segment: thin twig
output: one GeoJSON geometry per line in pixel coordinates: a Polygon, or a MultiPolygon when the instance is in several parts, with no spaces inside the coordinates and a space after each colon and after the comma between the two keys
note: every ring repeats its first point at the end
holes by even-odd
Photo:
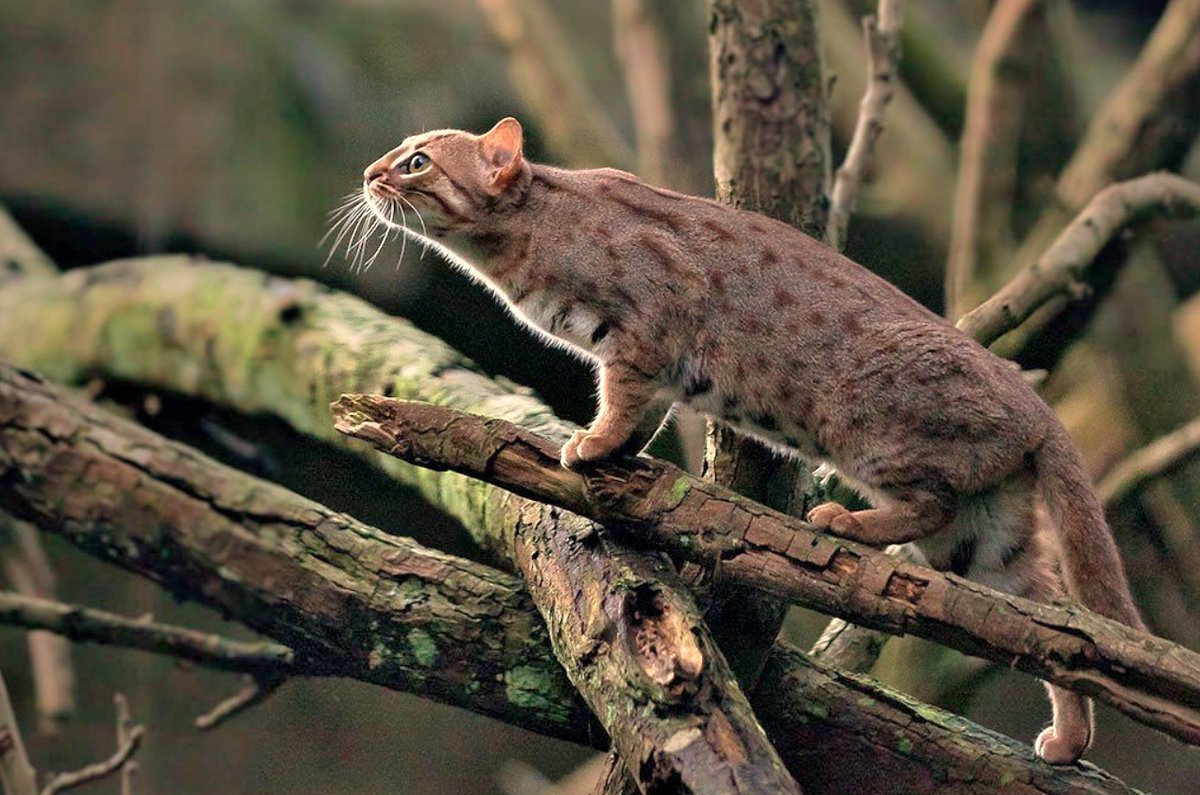
{"type": "MultiPolygon", "coordinates": [[[[116,724],[118,745],[122,746],[132,741],[133,730],[137,727],[133,722],[127,699],[121,692],[114,693],[114,703],[116,714],[116,724]]],[[[133,777],[138,767],[137,762],[130,758],[121,767],[120,774],[121,788],[121,795],[133,795],[133,777]]]]}
{"type": "Polygon", "coordinates": [[[50,631],[77,641],[114,645],[178,657],[208,667],[229,671],[289,671],[294,666],[293,650],[281,645],[267,641],[254,643],[238,641],[191,629],[140,619],[131,619],[103,611],[0,591],[0,623],[50,631]]]}
{"type": "Polygon", "coordinates": [[[266,700],[287,678],[276,675],[262,675],[260,676],[251,676],[243,687],[233,695],[221,701],[207,712],[199,716],[193,721],[193,725],[199,730],[208,730],[216,727],[231,718],[266,700]]]}
{"type": "Polygon", "coordinates": [[[1167,475],[1200,455],[1200,417],[1134,452],[1114,466],[1100,482],[1097,487],[1097,494],[1107,504],[1115,504],[1125,499],[1154,479],[1167,475]]]}
{"type": "Polygon", "coordinates": [[[36,772],[30,763],[2,673],[0,673],[0,782],[6,795],[37,795],[36,772]]]}
{"type": "Polygon", "coordinates": [[[1052,299],[1059,297],[1075,300],[1085,297],[1089,290],[1083,277],[1100,251],[1119,231],[1136,220],[1151,215],[1186,218],[1200,214],[1200,186],[1174,174],[1156,173],[1109,186],[1095,196],[1087,206],[1063,231],[1046,252],[987,301],[961,318],[956,327],[987,346],[1023,322],[1052,299]]]}
{"type": "Polygon", "coordinates": [[[1027,32],[1030,23],[1045,6],[1044,0],[1002,0],[995,5],[981,36],[972,67],[954,202],[945,286],[947,318],[956,319],[964,309],[962,305],[981,258],[989,262],[1006,254],[999,249],[1011,247],[1011,206],[1016,178],[1016,158],[1023,113],[1030,50],[1027,32]]]}
{"type": "Polygon", "coordinates": [[[835,248],[844,249],[849,220],[856,207],[859,193],[866,177],[875,143],[883,130],[882,117],[893,95],[900,53],[901,8],[899,0],[879,0],[877,16],[868,16],[863,19],[870,79],[860,105],[860,112],[845,159],[837,171],[831,197],[827,241],[835,248]]]}
{"type": "Polygon", "coordinates": [[[76,771],[55,775],[41,791],[40,795],[53,795],[106,777],[122,769],[139,748],[145,733],[144,727],[139,725],[131,728],[124,741],[120,743],[118,749],[107,759],[84,767],[76,771]]]}
{"type": "MultiPolygon", "coordinates": [[[[27,639],[37,707],[39,733],[54,734],[75,710],[75,675],[69,642],[48,632],[30,632],[27,639]]],[[[57,593],[56,576],[36,530],[32,525],[0,514],[0,557],[4,562],[4,573],[11,587],[19,593],[33,597],[53,599],[57,593]]]]}

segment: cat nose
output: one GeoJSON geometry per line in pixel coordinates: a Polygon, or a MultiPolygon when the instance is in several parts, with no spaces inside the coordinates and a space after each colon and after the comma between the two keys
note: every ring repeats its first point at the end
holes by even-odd
{"type": "Polygon", "coordinates": [[[369,183],[376,179],[384,177],[390,169],[388,158],[382,158],[373,163],[365,169],[363,174],[364,182],[369,183]]]}

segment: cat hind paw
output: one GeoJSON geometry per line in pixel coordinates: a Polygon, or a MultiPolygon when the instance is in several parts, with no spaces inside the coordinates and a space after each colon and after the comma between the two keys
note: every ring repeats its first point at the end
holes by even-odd
{"type": "Polygon", "coordinates": [[[1049,726],[1041,731],[1034,743],[1034,750],[1038,757],[1049,764],[1058,765],[1072,764],[1079,760],[1087,748],[1087,736],[1059,738],[1054,726],[1049,726]]]}

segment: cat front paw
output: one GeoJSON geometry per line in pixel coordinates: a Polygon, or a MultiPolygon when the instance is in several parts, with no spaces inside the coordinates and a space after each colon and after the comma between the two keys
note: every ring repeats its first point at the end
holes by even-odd
{"type": "Polygon", "coordinates": [[[1053,725],[1041,730],[1034,744],[1035,753],[1048,764],[1059,765],[1073,764],[1080,759],[1088,745],[1088,737],[1086,733],[1081,733],[1079,737],[1059,737],[1053,725]]]}
{"type": "Polygon", "coordinates": [[[580,430],[575,432],[562,449],[560,456],[560,460],[563,467],[569,469],[577,469],[589,462],[596,461],[610,456],[616,449],[611,445],[607,444],[603,438],[584,430],[580,430]]]}
{"type": "Polygon", "coordinates": [[[852,511],[837,502],[826,502],[815,507],[809,511],[807,518],[810,523],[835,535],[854,538],[862,534],[862,526],[852,511]]]}

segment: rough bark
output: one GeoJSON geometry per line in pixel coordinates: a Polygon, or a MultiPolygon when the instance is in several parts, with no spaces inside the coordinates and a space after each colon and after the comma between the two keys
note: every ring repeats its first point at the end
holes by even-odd
{"type": "MultiPolygon", "coordinates": [[[[824,236],[828,215],[828,189],[831,167],[830,116],[816,0],[775,0],[757,5],[713,0],[709,6],[710,73],[714,112],[714,169],[718,201],[780,219],[819,239],[824,236]]],[[[806,469],[796,462],[784,460],[751,438],[742,437],[723,424],[709,422],[705,473],[718,483],[786,513],[803,514],[813,482],[806,469]]],[[[717,587],[707,611],[708,621],[744,687],[754,683],[786,615],[787,604],[733,584],[717,587]]],[[[696,580],[705,579],[700,573],[685,568],[685,574],[696,580]]]]}
{"type": "Polygon", "coordinates": [[[993,591],[985,586],[892,558],[884,552],[820,533],[809,524],[752,502],[720,486],[695,478],[664,462],[642,458],[599,464],[580,474],[559,466],[557,445],[502,420],[486,419],[439,407],[363,395],[344,395],[335,405],[338,429],[419,466],[460,472],[617,527],[639,541],[720,568],[723,575],[853,622],[899,634],[909,633],[1009,665],[1110,704],[1136,720],[1191,744],[1200,744],[1200,654],[1072,606],[1045,605],[993,591]]]}
{"type": "Polygon", "coordinates": [[[587,711],[563,678],[528,597],[517,578],[385,534],[271,484],[248,477],[68,395],[64,391],[6,367],[0,369],[0,505],[58,533],[90,553],[149,578],[180,598],[196,599],[293,648],[295,673],[345,675],[463,706],[533,730],[588,741],[587,711]]]}
{"type": "MultiPolygon", "coordinates": [[[[298,650],[285,674],[346,676],[452,703],[557,737],[600,746],[607,742],[552,655],[549,637],[519,579],[375,530],[284,490],[228,468],[28,377],[1,368],[0,461],[11,478],[10,455],[20,449],[17,479],[25,485],[4,498],[90,552],[163,585],[180,598],[198,600],[298,650]],[[92,488],[74,488],[85,470],[92,488]]],[[[914,704],[863,679],[847,690],[823,667],[804,664],[795,649],[777,643],[753,703],[787,739],[819,730],[823,741],[868,759],[886,756],[888,779],[911,782],[910,793],[937,793],[947,784],[987,788],[1015,782],[1015,792],[1130,792],[1121,782],[1089,766],[1057,770],[1038,761],[1028,746],[991,733],[938,710],[914,704]],[[907,704],[902,721],[877,705],[907,704]],[[866,698],[873,702],[869,711],[857,704],[866,698]]],[[[847,766],[833,756],[814,768],[811,749],[788,741],[785,762],[813,792],[839,792],[833,768],[847,766]]],[[[145,648],[144,637],[91,631],[87,623],[62,619],[57,609],[38,625],[78,638],[145,648]]],[[[285,649],[256,644],[254,668],[288,657],[285,649]]],[[[228,655],[189,655],[196,663],[238,668],[228,655]]],[[[864,781],[873,768],[865,763],[852,765],[864,781]]]]}
{"type": "MultiPolygon", "coordinates": [[[[658,559],[631,554],[609,543],[597,527],[544,506],[513,500],[462,479],[432,480],[417,471],[390,468],[425,493],[438,495],[444,508],[461,517],[482,544],[513,564],[527,580],[567,672],[640,777],[643,789],[674,776],[698,793],[728,784],[787,792],[795,789],[704,628],[694,604],[662,579],[671,575],[658,559]],[[656,632],[660,657],[650,660],[635,640],[656,632]],[[607,632],[617,632],[622,642],[611,642],[607,632]]],[[[163,272],[143,274],[167,296],[190,296],[186,304],[146,317],[130,306],[132,269],[156,267],[152,261],[14,284],[15,291],[44,290],[83,278],[90,296],[125,305],[112,317],[117,323],[147,321],[134,335],[167,333],[170,358],[182,352],[177,345],[199,343],[199,360],[177,369],[149,354],[144,335],[122,358],[132,368],[161,367],[160,375],[184,376],[180,391],[197,391],[219,402],[223,397],[246,411],[272,411],[302,430],[317,429],[317,417],[329,415],[309,402],[340,383],[357,382],[379,392],[445,400],[455,405],[483,407],[562,435],[568,430],[533,399],[498,387],[447,347],[401,323],[391,322],[357,299],[328,293],[315,285],[222,268],[216,281],[203,280],[202,269],[180,267],[168,281],[158,281],[163,272]],[[211,325],[216,307],[236,328],[221,331],[211,325]],[[199,276],[213,292],[203,297],[185,287],[199,276]],[[208,341],[190,338],[192,323],[208,328],[208,341]],[[220,364],[233,364],[234,371],[219,372],[220,364]],[[233,375],[228,383],[214,376],[233,375]]],[[[114,352],[103,331],[94,328],[101,349],[114,352]]],[[[81,304],[61,309],[79,321],[81,304]]],[[[45,350],[61,362],[61,351],[45,350]]],[[[14,295],[6,289],[0,303],[14,295]]]]}

